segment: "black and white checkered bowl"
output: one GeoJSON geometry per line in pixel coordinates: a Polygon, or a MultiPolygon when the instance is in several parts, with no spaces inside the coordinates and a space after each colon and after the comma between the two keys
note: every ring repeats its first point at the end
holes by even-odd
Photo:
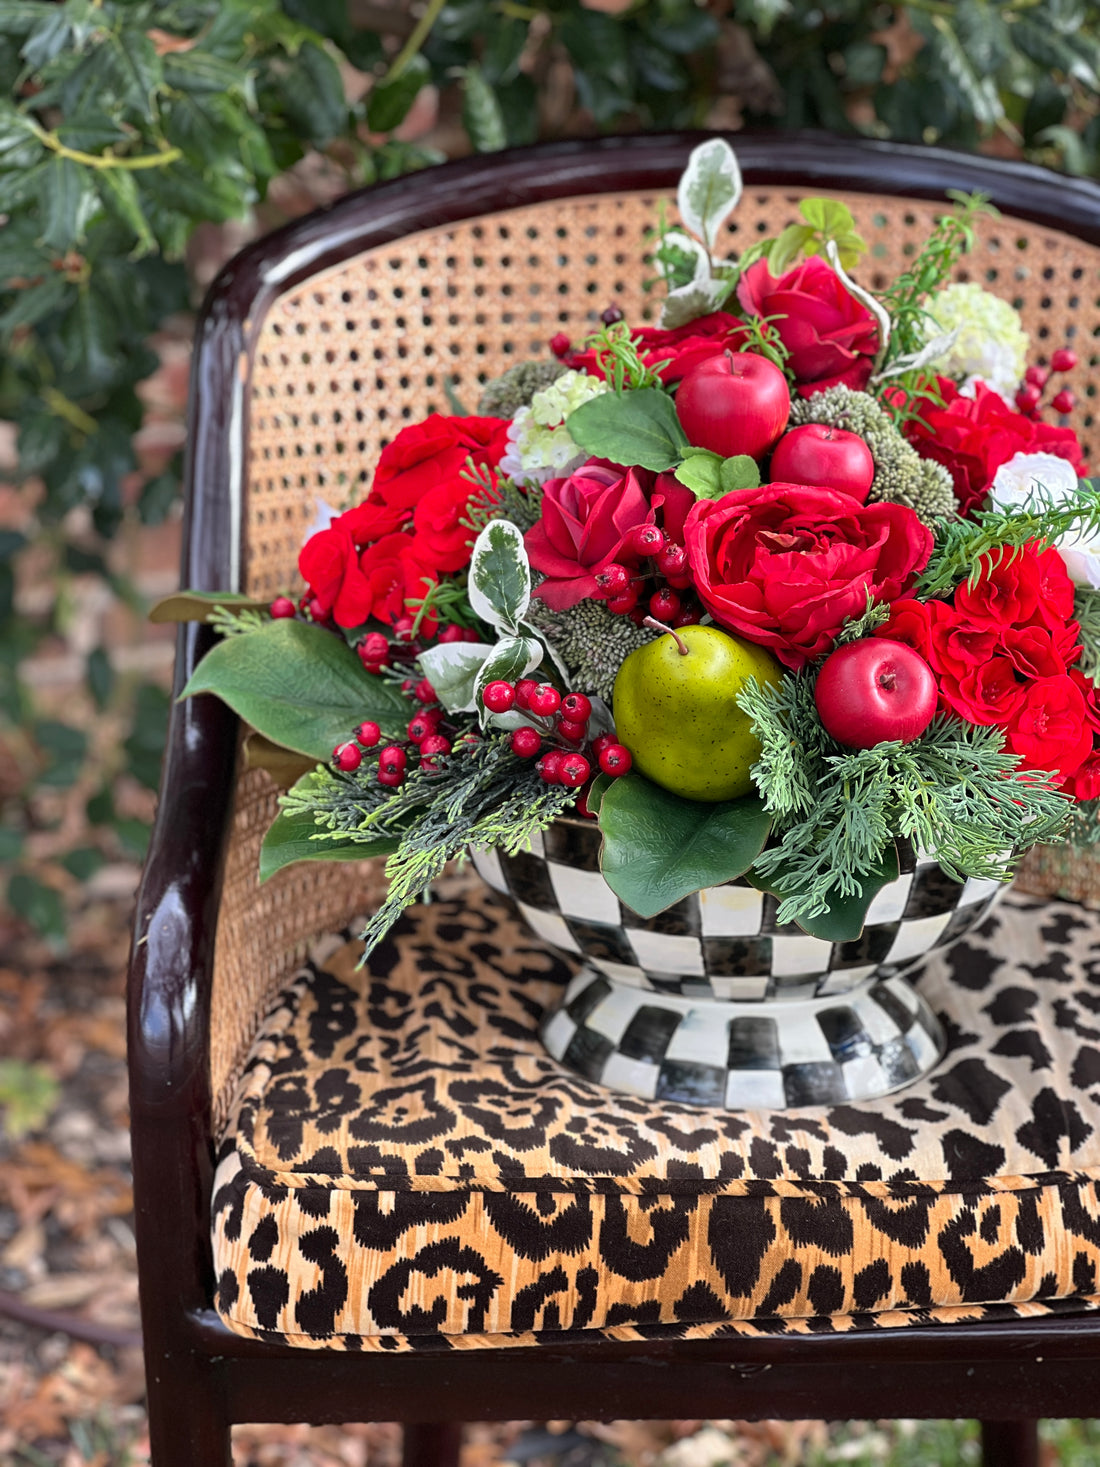
{"type": "Polygon", "coordinates": [[[593,1080],[633,1094],[738,1109],[835,1103],[871,1098],[900,1088],[932,1068],[943,1049],[938,1022],[902,974],[980,922],[1005,888],[992,880],[954,881],[934,862],[903,857],[901,875],[875,896],[858,940],[830,943],[776,921],[776,900],[739,880],[693,894],[651,919],[641,918],[620,902],[599,872],[600,833],[594,822],[563,818],[534,840],[530,851],[511,856],[495,851],[473,851],[474,866],[489,885],[512,901],[531,930],[550,946],[585,963],[558,1009],[543,1022],[543,1040],[554,1057],[593,1080]]]}

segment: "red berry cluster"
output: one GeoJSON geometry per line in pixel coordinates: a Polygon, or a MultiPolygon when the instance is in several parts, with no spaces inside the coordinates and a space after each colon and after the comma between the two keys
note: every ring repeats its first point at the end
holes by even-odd
{"type": "MultiPolygon", "coordinates": [[[[413,701],[422,705],[409,722],[407,728],[407,743],[389,745],[380,751],[378,757],[377,780],[381,785],[394,788],[402,784],[411,758],[419,758],[420,768],[437,773],[439,757],[452,752],[454,727],[447,723],[444,708],[437,702],[434,688],[426,678],[415,681],[410,678],[401,687],[413,701]]],[[[353,738],[333,749],[333,761],[340,770],[351,773],[359,768],[363,757],[361,749],[374,749],[381,741],[381,727],[373,721],[366,721],[357,726],[353,738]]]]}
{"type": "MultiPolygon", "coordinates": [[[[1072,350],[1063,347],[1053,352],[1049,366],[1032,365],[1026,370],[1024,384],[1015,395],[1016,407],[1028,417],[1034,419],[1039,419],[1043,395],[1052,375],[1070,372],[1077,366],[1078,358],[1072,350]]],[[[1063,415],[1070,413],[1076,405],[1076,395],[1068,388],[1062,388],[1051,398],[1049,406],[1056,412],[1063,415]]]]}
{"type": "MultiPolygon", "coordinates": [[[[364,669],[373,674],[379,674],[386,668],[401,662],[413,663],[426,644],[414,636],[415,619],[405,614],[394,622],[392,639],[381,632],[370,632],[357,643],[356,650],[364,669]]],[[[436,640],[438,644],[480,641],[480,634],[475,630],[449,625],[441,630],[436,640]]]]}
{"type": "Polygon", "coordinates": [[[692,587],[692,579],[685,547],[671,539],[655,524],[646,523],[634,527],[627,535],[620,551],[621,560],[607,563],[596,572],[597,595],[614,614],[628,615],[638,624],[648,615],[676,628],[699,623],[703,611],[692,598],[681,594],[692,587]]]}
{"type": "Polygon", "coordinates": [[[515,685],[502,679],[489,683],[482,694],[485,707],[492,713],[505,713],[516,709],[528,713],[536,722],[513,731],[510,742],[513,753],[524,759],[539,757],[538,774],[547,783],[558,783],[570,788],[579,788],[591,778],[593,759],[603,772],[614,777],[627,773],[631,766],[631,754],[610,734],[604,734],[591,741],[591,759],[581,751],[589,741],[589,723],[592,711],[591,702],[582,692],[568,692],[563,695],[549,683],[523,677],[515,685]]]}

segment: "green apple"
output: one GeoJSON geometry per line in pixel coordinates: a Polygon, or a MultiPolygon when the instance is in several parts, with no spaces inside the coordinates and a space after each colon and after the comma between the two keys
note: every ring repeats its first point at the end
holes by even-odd
{"type": "Polygon", "coordinates": [[[783,673],[780,664],[767,650],[712,626],[691,625],[664,635],[630,653],[620,667],[613,689],[613,711],[617,737],[632,755],[635,769],[663,788],[690,799],[713,802],[736,799],[753,789],[749,771],[761,752],[749,719],[736,704],[737,695],[750,676],[765,684],[776,685],[783,673]]]}

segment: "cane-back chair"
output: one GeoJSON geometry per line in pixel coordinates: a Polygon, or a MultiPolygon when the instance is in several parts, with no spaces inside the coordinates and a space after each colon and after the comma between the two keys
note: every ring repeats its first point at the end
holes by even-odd
{"type": "MultiPolygon", "coordinates": [[[[381,889],[374,866],[312,863],[287,870],[261,889],[256,878],[259,841],[275,810],[276,791],[266,773],[242,769],[238,721],[212,697],[174,704],[156,826],[139,896],[130,980],[130,1065],[139,1261],[154,1467],[215,1467],[228,1462],[231,1422],[393,1420],[407,1423],[406,1458],[425,1462],[454,1459],[457,1421],[525,1418],[982,1417],[989,1463],[1035,1462],[1035,1417],[1091,1415],[1100,1399],[1100,1315],[1088,1312],[1100,1291],[1088,1247],[1065,1262],[1066,1285],[1037,1278],[1011,1292],[959,1295],[981,1306],[879,1317],[868,1302],[805,1307],[801,1319],[678,1329],[676,1313],[618,1307],[599,1329],[561,1329],[556,1303],[515,1339],[467,1314],[469,1337],[424,1330],[366,1339],[360,1323],[333,1340],[278,1311],[231,1330],[222,1320],[245,1281],[213,1262],[210,1211],[219,1145],[255,1035],[320,934],[337,934],[381,889]]],[[[377,454],[404,423],[449,408],[447,388],[472,409],[482,383],[515,362],[541,355],[557,331],[578,340],[612,301],[636,324],[654,318],[640,260],[658,199],[671,197],[695,136],[640,137],[556,144],[461,161],[357,193],[250,246],[220,274],[198,326],[192,381],[182,583],[272,596],[296,584],[296,553],[322,499],[340,508],[366,490],[377,454]]],[[[728,227],[733,249],[785,226],[805,193],[831,193],[847,201],[871,247],[860,276],[875,288],[905,267],[953,188],[987,192],[1002,214],[981,220],[982,247],[958,271],[1017,302],[1040,354],[1068,343],[1082,358],[1074,422],[1092,459],[1100,445],[1093,381],[1100,348],[1100,187],[1026,167],[899,145],[773,134],[736,137],[746,192],[728,227]]],[[[1030,889],[1081,897],[1096,879],[1088,861],[1032,862],[1030,889]]],[[[212,639],[207,629],[189,625],[179,635],[177,692],[212,639]]],[[[1081,1169],[1074,1173],[1083,1236],[1100,1213],[1081,1169]]],[[[319,1280],[331,1261],[315,1251],[311,1268],[319,1280]]],[[[1037,925],[1042,910],[1025,903],[1021,917],[1037,925]]],[[[269,1176],[267,1200],[285,1195],[269,1176]]],[[[980,1229],[1001,1226],[987,1210],[980,1229]]]]}

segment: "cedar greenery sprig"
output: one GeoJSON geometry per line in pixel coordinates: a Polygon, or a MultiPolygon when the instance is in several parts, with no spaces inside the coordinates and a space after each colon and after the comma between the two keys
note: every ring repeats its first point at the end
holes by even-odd
{"type": "Polygon", "coordinates": [[[1100,686],[1100,591],[1093,587],[1077,586],[1075,591],[1074,616],[1080,628],[1081,653],[1077,665],[1084,674],[1092,680],[1095,685],[1100,686]]]}
{"type": "Polygon", "coordinates": [[[972,586],[1001,560],[998,552],[1008,549],[1013,560],[1022,548],[1034,542],[1043,551],[1065,535],[1079,533],[1085,540],[1100,537],[1100,488],[1094,479],[1080,482],[1075,493],[1054,498],[1045,488],[1035,491],[1028,505],[975,511],[970,519],[945,521],[938,528],[933,552],[912,594],[921,599],[946,599],[963,581],[972,586]]]}
{"type": "Polygon", "coordinates": [[[834,742],[823,728],[814,703],[812,674],[784,678],[778,688],[762,687],[752,679],[737,699],[762,742],[762,754],[751,772],[774,822],[775,844],[758,858],[754,869],[763,879],[778,882],[784,894],[777,916],[781,922],[819,917],[838,899],[858,895],[864,881],[877,875],[891,842],[899,836],[932,853],[951,877],[1005,879],[1015,850],[1063,834],[1073,803],[1056,789],[1050,773],[1019,769],[1019,757],[1004,751],[1001,730],[972,726],[940,714],[920,739],[908,744],[887,741],[867,750],[850,750],[834,742]]]}
{"type": "Polygon", "coordinates": [[[269,613],[253,609],[235,611],[225,606],[217,606],[210,611],[204,620],[222,637],[226,637],[256,631],[269,623],[272,619],[269,613]]]}
{"type": "Polygon", "coordinates": [[[290,791],[279,800],[288,814],[313,815],[317,839],[359,840],[368,845],[382,836],[399,839],[398,849],[386,859],[387,897],[364,929],[365,961],[404,909],[416,902],[449,862],[472,845],[514,853],[526,847],[535,832],[543,830],[576,801],[576,790],[544,783],[532,760],[519,759],[512,751],[507,733],[457,743],[452,754],[437,756],[437,773],[415,767],[395,791],[376,784],[374,762],[365,762],[354,775],[319,769],[307,792],[290,791]]]}

